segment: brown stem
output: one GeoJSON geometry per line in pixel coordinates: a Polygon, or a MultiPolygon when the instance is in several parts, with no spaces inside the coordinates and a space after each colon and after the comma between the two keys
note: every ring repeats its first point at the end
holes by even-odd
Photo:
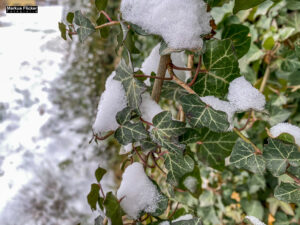
{"type": "Polygon", "coordinates": [[[265,71],[261,85],[259,91],[262,93],[264,90],[270,75],[270,69],[269,65],[268,65],[265,71]]]}
{"type": "Polygon", "coordinates": [[[168,218],[168,219],[172,218],[175,213],[176,212],[179,205],[179,202],[177,202],[176,206],[173,212],[171,212],[173,213],[169,215],[168,218]]]}
{"type": "Polygon", "coordinates": [[[156,159],[153,153],[151,153],[152,158],[154,162],[154,163],[159,170],[163,172],[163,174],[167,175],[165,174],[168,174],[160,167],[156,161],[156,159]]]}
{"type": "Polygon", "coordinates": [[[194,76],[193,79],[193,80],[187,85],[191,87],[195,82],[197,79],[198,75],[200,72],[202,64],[202,55],[200,55],[199,58],[198,65],[194,76]]]}
{"type": "Polygon", "coordinates": [[[153,126],[153,124],[149,122],[144,120],[141,116],[140,119],[143,123],[144,123],[150,126],[153,126]]]}
{"type": "Polygon", "coordinates": [[[101,10],[100,13],[101,15],[101,13],[107,18],[109,22],[112,22],[112,20],[109,16],[105,11],[101,10]]]}
{"type": "Polygon", "coordinates": [[[170,80],[168,81],[172,80],[172,77],[168,78],[163,77],[165,78],[155,76],[147,75],[139,74],[135,74],[134,77],[141,77],[150,78],[164,80],[170,80]]]}
{"type": "Polygon", "coordinates": [[[95,27],[95,29],[101,29],[105,27],[116,25],[119,25],[121,23],[118,21],[111,21],[111,22],[100,25],[95,27]]]}
{"type": "Polygon", "coordinates": [[[288,172],[285,173],[290,177],[299,185],[300,185],[300,179],[295,176],[292,174],[288,172]]]}
{"type": "Polygon", "coordinates": [[[246,130],[246,128],[248,125],[251,119],[252,111],[252,109],[249,113],[248,119],[247,120],[244,126],[243,127],[239,129],[239,131],[243,131],[245,128],[246,130]]]}
{"type": "MultiPolygon", "coordinates": [[[[157,77],[159,77],[164,78],[166,73],[168,64],[172,61],[171,60],[170,55],[165,55],[160,57],[159,68],[158,66],[157,77]]],[[[163,85],[164,80],[160,79],[156,79],[154,83],[153,89],[152,92],[152,99],[153,99],[158,103],[160,99],[161,90],[163,85]]]]}
{"type": "Polygon", "coordinates": [[[176,70],[187,71],[192,71],[192,69],[190,68],[179,67],[171,63],[168,65],[170,66],[174,69],[176,70]]]}
{"type": "Polygon", "coordinates": [[[98,137],[95,133],[94,136],[97,140],[101,140],[101,141],[106,139],[113,134],[114,134],[114,131],[110,131],[108,134],[103,137],[98,137]]]}
{"type": "Polygon", "coordinates": [[[102,195],[105,200],[106,196],[107,195],[105,195],[102,187],[100,183],[98,185],[100,189],[102,195]]]}
{"type": "Polygon", "coordinates": [[[142,157],[138,151],[139,150],[135,150],[137,149],[133,146],[135,145],[132,145],[134,150],[137,154],[140,159],[143,163],[145,167],[154,168],[156,167],[154,166],[148,165],[147,161],[142,157]]]}
{"type": "Polygon", "coordinates": [[[255,151],[255,154],[262,155],[262,151],[253,143],[246,137],[236,128],[233,128],[233,131],[241,138],[246,142],[250,144],[251,144],[255,151]]]}

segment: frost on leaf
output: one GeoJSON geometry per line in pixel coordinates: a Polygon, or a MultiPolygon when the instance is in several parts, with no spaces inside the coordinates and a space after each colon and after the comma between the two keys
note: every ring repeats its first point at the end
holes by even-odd
{"type": "Polygon", "coordinates": [[[271,126],[270,132],[273,137],[277,137],[284,133],[285,133],[289,134],[293,136],[295,140],[295,142],[299,147],[300,145],[300,128],[291,124],[287,123],[280,123],[276,125],[272,127],[271,126]]]}
{"type": "Polygon", "coordinates": [[[189,123],[192,127],[203,128],[201,127],[206,127],[213,131],[218,132],[222,132],[227,131],[230,125],[228,121],[228,117],[226,113],[224,112],[215,110],[201,101],[200,97],[194,94],[191,94],[180,97],[180,102],[186,115],[186,117],[189,123]]]}
{"type": "Polygon", "coordinates": [[[255,150],[251,144],[246,142],[241,139],[238,139],[236,143],[230,156],[230,163],[234,166],[240,169],[245,169],[258,174],[263,175],[264,171],[265,171],[266,163],[262,155],[256,154],[255,150]]]}
{"type": "Polygon", "coordinates": [[[300,186],[295,184],[289,183],[281,183],[275,188],[274,195],[277,199],[288,203],[292,203],[299,204],[300,202],[300,186]]]}
{"type": "Polygon", "coordinates": [[[80,10],[76,11],[75,10],[74,20],[75,24],[79,26],[79,27],[77,30],[77,31],[79,38],[80,42],[82,42],[89,36],[96,31],[93,25],[89,19],[87,17],[83,16],[80,10]]]}
{"type": "Polygon", "coordinates": [[[132,165],[128,166],[123,174],[121,184],[117,192],[118,199],[123,198],[121,202],[121,206],[128,216],[129,216],[133,219],[137,219],[143,211],[152,214],[158,210],[160,202],[166,198],[160,192],[154,184],[147,176],[144,171],[142,164],[138,163],[133,163],[132,165]]]}
{"type": "Polygon", "coordinates": [[[109,131],[116,130],[119,126],[116,120],[116,114],[124,108],[125,108],[127,104],[127,100],[125,94],[124,88],[120,82],[113,79],[116,76],[114,71],[107,79],[105,86],[105,90],[102,94],[99,102],[97,115],[93,126],[93,130],[97,133],[107,132],[109,131]]]}
{"type": "Polygon", "coordinates": [[[265,107],[266,101],[264,95],[261,93],[255,88],[242,76],[242,77],[237,78],[230,83],[229,90],[227,98],[232,105],[238,110],[236,111],[247,111],[252,109],[257,111],[261,111],[264,110],[264,105],[265,107]]]}
{"type": "Polygon", "coordinates": [[[298,150],[297,146],[292,144],[287,144],[279,140],[269,138],[268,140],[268,144],[264,149],[263,155],[266,161],[267,165],[267,169],[275,176],[279,176],[285,173],[287,168],[290,166],[296,167],[300,167],[300,153],[298,150]]]}
{"type": "Polygon", "coordinates": [[[266,224],[262,222],[257,218],[253,216],[246,216],[245,218],[249,220],[253,225],[266,225],[266,224]]]}
{"type": "Polygon", "coordinates": [[[206,51],[203,56],[203,62],[207,72],[199,74],[198,78],[192,88],[198,95],[203,96],[209,96],[224,97],[228,90],[229,83],[236,78],[240,76],[240,72],[239,67],[238,60],[233,49],[232,41],[229,38],[224,40],[212,40],[207,42],[206,47],[206,51]]]}
{"type": "Polygon", "coordinates": [[[154,116],[163,111],[159,105],[153,100],[148,92],[144,92],[146,93],[142,94],[142,102],[140,106],[140,108],[141,114],[143,119],[151,123],[154,117],[154,116]]]}
{"type": "Polygon", "coordinates": [[[141,96],[144,91],[145,93],[146,87],[143,82],[135,78],[133,69],[130,64],[128,66],[123,58],[116,70],[116,75],[113,79],[120,81],[125,89],[125,93],[127,97],[129,106],[134,109],[138,109],[141,103],[141,96]]]}
{"type": "Polygon", "coordinates": [[[179,0],[166,0],[162,1],[150,0],[123,0],[121,4],[121,9],[122,17],[127,21],[139,26],[148,33],[160,35],[168,45],[170,47],[176,49],[197,49],[202,48],[203,42],[201,36],[211,32],[210,21],[212,16],[207,11],[207,5],[201,0],[189,0],[185,1],[179,0]]]}

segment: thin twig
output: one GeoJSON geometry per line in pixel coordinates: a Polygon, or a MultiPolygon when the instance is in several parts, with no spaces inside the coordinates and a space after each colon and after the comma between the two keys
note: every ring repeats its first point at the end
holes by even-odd
{"type": "Polygon", "coordinates": [[[247,128],[248,125],[251,119],[252,111],[252,109],[249,113],[248,118],[245,124],[242,128],[239,129],[239,131],[242,131],[247,128]]]}
{"type": "Polygon", "coordinates": [[[167,175],[165,174],[168,174],[160,167],[156,161],[156,159],[153,153],[151,153],[151,155],[155,165],[157,166],[155,167],[159,167],[157,168],[163,172],[163,174],[167,175]]]}
{"type": "Polygon", "coordinates": [[[288,172],[285,173],[290,177],[299,185],[300,185],[300,179],[295,176],[292,174],[288,172]]]}
{"type": "Polygon", "coordinates": [[[192,81],[187,85],[191,87],[195,82],[197,79],[198,75],[200,72],[202,64],[202,55],[200,55],[199,58],[198,65],[194,76],[192,80],[192,81]]]}
{"type": "Polygon", "coordinates": [[[192,69],[191,68],[179,67],[171,63],[168,65],[170,66],[174,69],[176,70],[187,71],[192,71],[192,69]]]}
{"type": "Polygon", "coordinates": [[[109,16],[105,11],[101,10],[100,13],[101,15],[101,13],[110,21],[108,22],[112,22],[112,20],[109,16]]]}
{"type": "Polygon", "coordinates": [[[95,133],[94,137],[98,140],[102,140],[101,141],[106,139],[113,134],[114,134],[114,131],[110,131],[108,134],[102,137],[98,137],[95,133]]]}
{"type": "Polygon", "coordinates": [[[178,206],[179,206],[179,202],[178,201],[174,210],[168,217],[168,219],[172,218],[177,210],[178,206]]]}
{"type": "Polygon", "coordinates": [[[102,187],[100,183],[98,185],[100,189],[102,195],[105,200],[106,196],[107,195],[105,195],[102,187]]]}
{"type": "Polygon", "coordinates": [[[150,126],[155,126],[153,124],[147,121],[146,121],[141,117],[140,116],[140,120],[144,123],[150,126]]]}
{"type": "Polygon", "coordinates": [[[147,75],[139,74],[135,74],[134,77],[139,77],[150,78],[164,80],[170,80],[168,81],[172,80],[172,77],[168,78],[155,76],[147,75]]]}
{"type": "Polygon", "coordinates": [[[252,142],[240,132],[237,128],[233,128],[233,131],[246,142],[252,145],[252,146],[255,150],[255,154],[262,155],[262,151],[252,142]]]}
{"type": "Polygon", "coordinates": [[[105,27],[116,25],[119,25],[121,23],[118,21],[111,21],[111,22],[100,25],[95,27],[95,29],[101,29],[105,27]]]}
{"type": "Polygon", "coordinates": [[[265,71],[261,85],[259,91],[262,93],[264,90],[270,75],[270,69],[269,65],[268,65],[265,71]]]}

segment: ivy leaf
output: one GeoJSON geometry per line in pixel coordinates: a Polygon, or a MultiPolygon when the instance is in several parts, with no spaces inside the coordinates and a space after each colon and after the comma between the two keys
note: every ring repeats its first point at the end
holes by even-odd
{"type": "Polygon", "coordinates": [[[89,19],[82,14],[80,10],[76,11],[75,12],[74,21],[77,26],[78,24],[79,28],[77,30],[78,35],[81,43],[89,36],[95,32],[95,29],[93,25],[89,19]]]}
{"type": "Polygon", "coordinates": [[[119,127],[115,132],[114,137],[117,139],[120,144],[125,145],[129,144],[130,143],[139,141],[148,137],[148,134],[142,122],[133,123],[129,121],[130,122],[126,122],[119,127]]]}
{"type": "MultiPolygon", "coordinates": [[[[105,38],[104,39],[108,37],[109,35],[110,27],[104,27],[100,29],[99,30],[99,31],[101,38],[105,38]]],[[[96,21],[96,23],[98,26],[103,24],[106,23],[106,17],[102,14],[101,13],[99,17],[96,21]]]]}
{"type": "Polygon", "coordinates": [[[152,216],[159,216],[163,214],[167,208],[168,206],[168,202],[169,200],[167,196],[161,192],[159,185],[154,181],[155,180],[150,179],[151,181],[156,187],[160,195],[160,197],[156,204],[157,206],[156,211],[151,213],[152,216]]]}
{"type": "Polygon", "coordinates": [[[67,22],[71,24],[73,23],[74,15],[74,13],[73,12],[69,12],[66,17],[67,22]]]}
{"type": "Polygon", "coordinates": [[[148,139],[140,140],[141,148],[144,152],[148,152],[155,151],[157,148],[158,147],[157,144],[154,143],[150,138],[151,137],[146,138],[148,139]]]}
{"type": "Polygon", "coordinates": [[[189,123],[192,127],[197,127],[199,128],[206,127],[213,131],[218,132],[220,132],[227,131],[230,125],[228,121],[228,117],[226,113],[224,112],[215,110],[201,101],[201,100],[198,95],[193,94],[189,94],[189,95],[182,96],[179,100],[181,104],[186,115],[186,117],[189,123]]]}
{"type": "Polygon", "coordinates": [[[202,225],[202,222],[200,218],[192,218],[194,219],[187,220],[183,220],[175,222],[172,222],[172,225],[202,225]]]}
{"type": "Polygon", "coordinates": [[[294,136],[293,136],[288,133],[282,133],[276,138],[288,143],[295,144],[295,140],[294,136]]]}
{"type": "Polygon", "coordinates": [[[200,160],[207,164],[211,167],[218,170],[223,170],[225,167],[225,158],[229,156],[235,144],[238,137],[234,132],[219,133],[213,132],[206,128],[202,129],[190,129],[181,137],[180,141],[187,144],[192,143],[198,142],[202,143],[197,146],[197,155],[200,160]]]}
{"type": "Polygon", "coordinates": [[[164,155],[165,161],[164,163],[166,168],[168,171],[167,178],[167,182],[171,184],[172,185],[176,186],[179,184],[180,178],[184,176],[185,174],[193,171],[194,167],[194,163],[193,159],[189,156],[187,155],[183,156],[182,154],[169,152],[168,154],[164,155]]]}
{"type": "Polygon", "coordinates": [[[92,210],[96,210],[97,208],[97,204],[99,196],[99,192],[100,188],[98,184],[92,184],[91,187],[91,189],[88,195],[87,196],[88,203],[90,206],[92,210]]]}
{"type": "Polygon", "coordinates": [[[228,2],[230,0],[205,0],[203,1],[207,2],[207,5],[208,3],[210,7],[222,6],[223,4],[228,2]]]}
{"type": "Polygon", "coordinates": [[[240,76],[240,72],[239,67],[238,60],[234,50],[233,42],[229,39],[222,40],[211,40],[206,43],[206,51],[203,56],[203,62],[208,73],[200,73],[195,83],[192,87],[195,92],[200,96],[207,96],[212,95],[218,97],[224,97],[228,90],[229,83],[236,78],[240,76]]]}
{"type": "Polygon", "coordinates": [[[105,9],[107,5],[108,0],[95,0],[95,3],[96,7],[99,11],[104,10],[105,10],[105,9]]]}
{"type": "Polygon", "coordinates": [[[166,98],[171,100],[178,101],[181,96],[189,94],[188,93],[188,92],[180,86],[177,84],[173,82],[164,82],[163,87],[161,94],[162,97],[166,98]]]}
{"type": "Polygon", "coordinates": [[[122,125],[129,121],[130,121],[131,117],[132,109],[129,107],[127,107],[121,110],[121,111],[117,113],[116,118],[116,122],[117,120],[118,124],[122,125]]]}
{"type": "Polygon", "coordinates": [[[222,39],[230,38],[232,40],[234,48],[236,52],[237,57],[240,58],[246,54],[249,51],[251,43],[251,37],[248,36],[250,29],[246,26],[239,24],[232,24],[227,27],[224,28],[222,35],[222,39]]]}
{"type": "Polygon", "coordinates": [[[275,188],[274,195],[277,199],[285,202],[299,204],[300,202],[300,186],[290,183],[281,183],[275,188]]]}
{"type": "Polygon", "coordinates": [[[171,112],[165,111],[163,111],[155,116],[153,119],[153,123],[154,127],[151,132],[151,136],[154,141],[158,144],[174,153],[180,153],[184,150],[185,146],[185,145],[179,143],[178,140],[178,136],[182,135],[186,130],[185,127],[185,123],[178,121],[176,121],[172,120],[172,116],[171,112]]]}
{"type": "Polygon", "coordinates": [[[238,11],[243,10],[249,9],[254,7],[260,4],[265,1],[267,0],[250,0],[252,1],[246,0],[238,0],[234,2],[236,3],[235,4],[233,9],[233,13],[236,14],[238,11]]]}
{"type": "Polygon", "coordinates": [[[240,169],[240,168],[248,170],[254,173],[262,175],[264,173],[266,165],[264,158],[262,156],[255,153],[255,150],[251,144],[246,142],[239,138],[234,146],[233,150],[230,156],[230,163],[236,167],[240,169]]]}
{"type": "Polygon", "coordinates": [[[103,225],[104,218],[100,215],[96,218],[95,217],[94,224],[95,225],[103,225]]]}
{"type": "Polygon", "coordinates": [[[134,72],[132,66],[128,66],[125,61],[125,60],[122,59],[119,65],[116,70],[116,74],[114,78],[116,80],[120,81],[122,84],[125,90],[129,106],[134,109],[138,109],[140,105],[142,100],[141,98],[141,94],[146,91],[146,87],[144,83],[138,79],[134,78],[134,72]]]}
{"type": "Polygon", "coordinates": [[[179,188],[189,191],[195,198],[197,198],[201,195],[202,191],[202,181],[200,173],[200,170],[198,166],[194,166],[194,170],[191,172],[187,173],[180,179],[179,188]]]}
{"type": "Polygon", "coordinates": [[[105,175],[107,171],[104,169],[100,167],[99,166],[95,172],[95,176],[98,182],[99,183],[103,177],[105,175]]]}
{"type": "Polygon", "coordinates": [[[60,22],[57,24],[59,25],[59,29],[61,34],[61,37],[65,40],[67,40],[66,33],[67,33],[66,29],[66,25],[64,23],[60,22]]]}
{"type": "Polygon", "coordinates": [[[279,176],[285,173],[288,166],[290,165],[296,167],[300,166],[300,153],[296,145],[283,143],[282,141],[274,139],[269,138],[268,141],[268,145],[264,148],[263,157],[265,158],[267,165],[268,170],[275,176],[279,176]]]}
{"type": "Polygon", "coordinates": [[[123,224],[122,220],[122,216],[124,215],[123,211],[118,200],[112,193],[113,192],[110,192],[106,194],[106,199],[105,197],[104,205],[106,212],[106,216],[111,219],[111,223],[114,225],[121,225],[123,224]]]}

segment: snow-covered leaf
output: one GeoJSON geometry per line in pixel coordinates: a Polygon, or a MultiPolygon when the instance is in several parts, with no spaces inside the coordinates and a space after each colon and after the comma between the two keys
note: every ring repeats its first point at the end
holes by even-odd
{"type": "Polygon", "coordinates": [[[199,198],[202,192],[202,181],[199,167],[195,165],[193,171],[185,174],[180,180],[179,187],[181,189],[189,191],[194,197],[199,198]]]}
{"type": "Polygon", "coordinates": [[[116,225],[121,225],[123,224],[122,219],[123,211],[118,200],[112,193],[113,192],[110,192],[106,194],[106,199],[105,197],[104,205],[106,212],[106,216],[111,219],[111,224],[116,225]]]}
{"type": "Polygon", "coordinates": [[[200,128],[205,127],[206,127],[213,131],[218,132],[227,131],[230,125],[228,121],[228,117],[226,113],[224,112],[215,110],[201,101],[201,100],[198,95],[193,94],[189,94],[181,97],[180,102],[186,115],[186,117],[188,121],[191,126],[200,128]]]}
{"type": "Polygon", "coordinates": [[[168,154],[164,155],[165,161],[164,163],[166,168],[168,171],[167,178],[167,182],[175,186],[177,186],[179,183],[180,178],[184,176],[185,174],[190,172],[193,171],[194,167],[194,162],[192,158],[188,155],[184,155],[180,153],[176,153],[170,152],[168,154]]]}
{"type": "Polygon", "coordinates": [[[284,183],[282,182],[275,188],[274,195],[276,198],[282,201],[290,203],[294,203],[299,204],[300,202],[300,186],[290,183],[284,183]]]}
{"type": "Polygon", "coordinates": [[[220,133],[213,132],[206,128],[202,129],[190,129],[180,138],[181,142],[187,144],[191,143],[200,142],[197,148],[197,155],[199,159],[213,168],[219,170],[223,170],[225,166],[225,158],[229,156],[236,141],[238,136],[234,132],[220,133]]]}
{"type": "Polygon", "coordinates": [[[266,163],[264,159],[261,155],[255,153],[255,150],[252,145],[239,138],[234,146],[233,150],[230,156],[230,163],[236,167],[240,169],[245,169],[250,171],[254,173],[262,175],[265,171],[266,163]]]}
{"type": "Polygon", "coordinates": [[[251,41],[251,37],[248,36],[250,29],[246,26],[239,24],[232,24],[227,27],[225,27],[223,32],[222,35],[222,39],[228,38],[232,40],[234,48],[236,52],[237,57],[240,58],[246,54],[250,48],[251,41]]]}
{"type": "Polygon", "coordinates": [[[141,98],[141,94],[146,91],[146,87],[143,82],[135,78],[133,69],[131,65],[127,65],[124,59],[122,59],[119,65],[116,70],[116,75],[113,79],[120,81],[122,84],[125,90],[128,101],[129,106],[134,109],[138,109],[141,103],[142,99],[141,98]]]}
{"type": "Polygon", "coordinates": [[[98,201],[100,188],[98,184],[92,184],[91,187],[89,194],[87,196],[88,203],[90,206],[92,210],[96,210],[97,208],[97,203],[98,201]]]}
{"type": "Polygon", "coordinates": [[[239,67],[238,60],[234,50],[233,42],[229,39],[225,39],[223,40],[211,40],[206,43],[206,51],[203,56],[203,62],[205,67],[208,72],[199,74],[197,79],[195,83],[192,87],[195,92],[202,97],[203,96],[208,96],[223,97],[227,92],[229,84],[231,81],[240,76],[240,72],[239,67]]]}
{"type": "Polygon", "coordinates": [[[184,151],[185,145],[179,143],[178,140],[178,136],[182,135],[186,130],[185,127],[185,123],[178,121],[176,121],[172,120],[172,116],[171,112],[165,111],[163,111],[155,116],[153,119],[153,123],[154,127],[152,130],[152,137],[155,142],[165,148],[174,153],[180,154],[184,151]]]}
{"type": "Polygon", "coordinates": [[[266,145],[264,149],[263,156],[265,158],[267,165],[267,169],[275,176],[279,176],[285,173],[289,165],[296,167],[300,166],[300,153],[298,150],[297,146],[292,144],[287,144],[279,140],[269,138],[268,141],[268,145],[266,145]]]}
{"type": "Polygon", "coordinates": [[[80,10],[76,11],[75,10],[74,20],[75,24],[79,26],[79,27],[77,30],[78,35],[80,42],[82,42],[89,36],[95,32],[95,28],[94,26],[89,19],[82,14],[80,10]]]}

